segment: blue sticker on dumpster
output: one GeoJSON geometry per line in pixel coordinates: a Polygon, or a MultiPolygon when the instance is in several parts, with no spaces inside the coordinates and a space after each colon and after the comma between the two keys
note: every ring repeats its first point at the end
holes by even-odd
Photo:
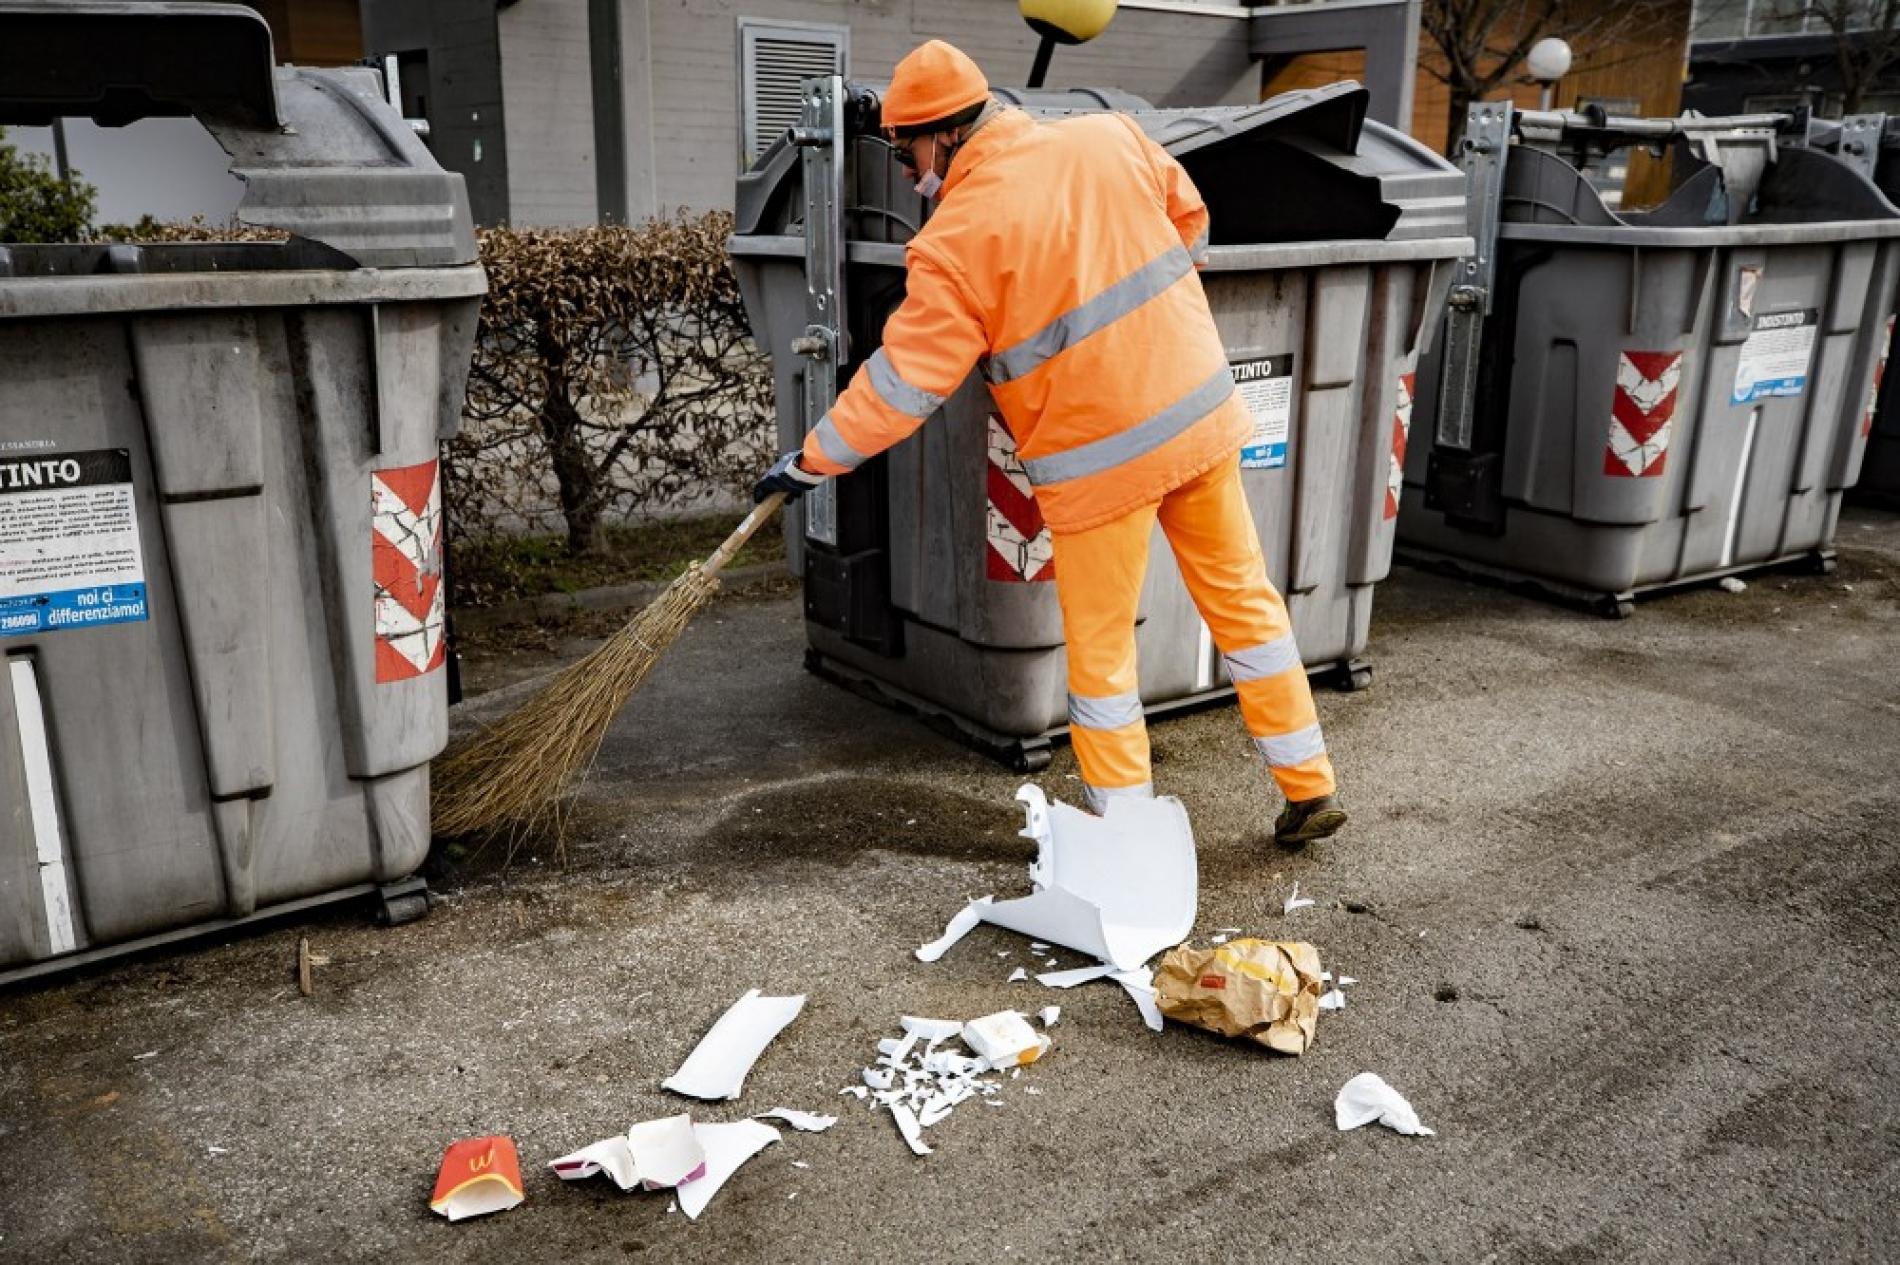
{"type": "Polygon", "coordinates": [[[148,602],[128,449],[108,449],[25,457],[0,457],[0,636],[16,636],[148,619],[148,602]]]}
{"type": "Polygon", "coordinates": [[[1766,398],[1798,396],[1805,392],[1818,326],[1818,309],[1758,314],[1740,351],[1731,396],[1731,405],[1742,405],[1766,398]]]}
{"type": "Polygon", "coordinates": [[[1241,467],[1251,469],[1270,469],[1286,466],[1293,393],[1293,357],[1290,353],[1232,362],[1231,366],[1238,393],[1252,416],[1253,432],[1241,452],[1241,467]]]}

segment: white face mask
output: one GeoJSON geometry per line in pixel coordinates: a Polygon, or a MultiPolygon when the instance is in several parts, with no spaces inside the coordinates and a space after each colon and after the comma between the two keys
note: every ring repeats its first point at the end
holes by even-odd
{"type": "Polygon", "coordinates": [[[942,178],[933,169],[924,173],[917,182],[915,186],[916,192],[927,200],[934,199],[939,195],[943,184],[942,178]]]}

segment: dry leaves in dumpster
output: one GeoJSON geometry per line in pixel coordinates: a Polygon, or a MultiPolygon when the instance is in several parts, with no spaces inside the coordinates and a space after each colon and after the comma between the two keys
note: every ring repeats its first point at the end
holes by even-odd
{"type": "Polygon", "coordinates": [[[1153,976],[1160,1010],[1167,1019],[1195,1025],[1229,1037],[1243,1037],[1288,1055],[1301,1055],[1313,1042],[1322,990],[1322,969],[1317,950],[1308,943],[1238,939],[1205,950],[1182,945],[1164,955],[1153,976]]]}

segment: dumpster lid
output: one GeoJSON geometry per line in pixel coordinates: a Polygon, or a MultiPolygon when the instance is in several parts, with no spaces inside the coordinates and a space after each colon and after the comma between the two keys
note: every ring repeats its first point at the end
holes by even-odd
{"type": "Polygon", "coordinates": [[[241,5],[117,0],[0,0],[0,125],[47,126],[60,117],[86,117],[103,126],[120,126],[144,117],[196,117],[273,128],[279,123],[271,70],[273,62],[270,29],[260,14],[241,5]]]}
{"type": "Polygon", "coordinates": [[[444,171],[412,128],[384,101],[380,76],[364,67],[328,70],[273,66],[269,28],[257,12],[239,5],[141,0],[0,0],[0,124],[44,126],[61,117],[86,117],[104,126],[122,126],[147,117],[196,117],[233,159],[231,170],[246,186],[235,216],[245,224],[279,229],[334,250],[338,266],[409,267],[460,265],[474,261],[477,249],[462,175],[444,171]]]}

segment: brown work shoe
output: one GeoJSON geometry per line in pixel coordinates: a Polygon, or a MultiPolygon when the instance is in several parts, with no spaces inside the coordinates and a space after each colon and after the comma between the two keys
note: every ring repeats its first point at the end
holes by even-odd
{"type": "Polygon", "coordinates": [[[1336,796],[1330,794],[1313,799],[1287,803],[1275,822],[1274,839],[1279,846],[1295,849],[1301,848],[1309,843],[1330,837],[1343,827],[1348,819],[1336,796]]]}

